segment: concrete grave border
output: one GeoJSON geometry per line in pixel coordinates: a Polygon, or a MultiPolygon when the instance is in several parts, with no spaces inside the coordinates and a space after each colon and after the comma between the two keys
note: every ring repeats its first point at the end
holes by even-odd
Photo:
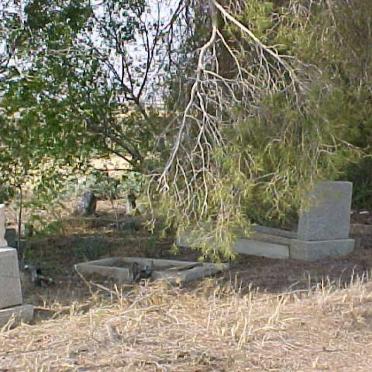
{"type": "Polygon", "coordinates": [[[79,274],[98,275],[112,279],[120,283],[134,283],[133,274],[129,268],[125,267],[115,266],[118,262],[130,264],[136,263],[142,266],[153,266],[157,267],[151,273],[150,279],[155,280],[164,280],[172,284],[180,284],[185,283],[218,273],[228,269],[230,265],[226,264],[202,263],[201,262],[146,258],[140,257],[114,257],[76,264],[75,269],[79,274]]]}

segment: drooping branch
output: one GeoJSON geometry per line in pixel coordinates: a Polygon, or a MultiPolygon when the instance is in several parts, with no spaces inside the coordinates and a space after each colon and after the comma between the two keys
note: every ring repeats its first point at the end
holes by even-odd
{"type": "Polygon", "coordinates": [[[206,212],[208,208],[207,196],[209,187],[208,182],[214,179],[217,183],[218,175],[218,166],[213,159],[216,151],[223,151],[226,142],[224,132],[226,127],[235,125],[234,119],[230,117],[231,108],[235,106],[244,108],[246,117],[253,115],[256,109],[256,103],[264,95],[293,87],[294,92],[302,86],[301,81],[296,75],[295,70],[292,65],[295,61],[279,54],[274,47],[268,46],[261,41],[248,27],[244,25],[218,2],[214,0],[209,0],[210,34],[208,39],[198,50],[198,56],[194,76],[187,79],[192,82],[189,91],[189,98],[183,109],[182,114],[174,122],[177,128],[170,154],[161,174],[157,179],[159,192],[172,193],[181,207],[192,214],[193,202],[189,198],[195,198],[195,194],[199,193],[203,194],[202,209],[202,214],[206,212]],[[233,42],[227,40],[225,27],[231,24],[238,28],[243,36],[233,42]],[[221,57],[224,53],[230,56],[231,63],[229,67],[230,71],[234,71],[234,75],[228,74],[221,70],[221,57]],[[241,54],[241,50],[246,50],[249,55],[248,62],[246,56],[241,54]],[[218,15],[222,17],[225,22],[219,26],[218,15]]]}
{"type": "Polygon", "coordinates": [[[210,47],[215,43],[217,35],[217,18],[212,5],[211,9],[212,29],[210,38],[207,43],[202,46],[200,50],[196,72],[196,76],[195,81],[192,86],[190,96],[190,100],[186,106],[178,132],[174,144],[170,157],[166,164],[162,175],[160,179],[160,183],[164,182],[163,187],[167,188],[165,179],[168,172],[174,162],[175,158],[177,155],[187,123],[189,116],[190,111],[194,103],[195,97],[199,95],[198,90],[200,84],[202,80],[202,75],[204,70],[205,64],[204,57],[210,47]]]}

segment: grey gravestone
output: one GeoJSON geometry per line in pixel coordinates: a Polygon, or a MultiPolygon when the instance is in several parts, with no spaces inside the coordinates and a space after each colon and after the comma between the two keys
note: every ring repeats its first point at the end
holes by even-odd
{"type": "Polygon", "coordinates": [[[309,195],[305,202],[304,209],[300,215],[298,227],[298,239],[306,241],[319,241],[345,239],[349,239],[350,223],[350,216],[352,192],[352,182],[328,181],[317,183],[312,191],[309,195]]]}
{"type": "Polygon", "coordinates": [[[93,192],[89,191],[88,191],[83,194],[83,195],[77,206],[75,213],[76,215],[85,216],[89,216],[95,214],[96,210],[97,199],[93,192]]]}
{"type": "Polygon", "coordinates": [[[134,193],[132,192],[130,192],[127,197],[127,209],[126,207],[127,214],[129,214],[130,215],[135,213],[137,207],[136,204],[136,197],[134,193]]]}
{"type": "Polygon", "coordinates": [[[0,327],[8,323],[13,318],[15,322],[24,321],[28,321],[32,320],[33,314],[33,307],[30,305],[22,305],[22,295],[19,270],[17,253],[16,249],[7,247],[7,242],[4,237],[5,231],[5,209],[4,205],[0,205],[0,327]]]}
{"type": "Polygon", "coordinates": [[[19,271],[17,252],[15,249],[8,247],[7,242],[4,237],[5,233],[5,207],[2,203],[0,206],[0,309],[21,304],[22,302],[22,295],[19,271]]]}
{"type": "Polygon", "coordinates": [[[252,255],[264,257],[283,259],[289,258],[289,249],[288,245],[281,244],[277,244],[270,242],[251,239],[237,239],[234,245],[234,251],[239,254],[252,255]]]}
{"type": "Polygon", "coordinates": [[[20,279],[19,273],[17,253],[15,249],[11,248],[0,248],[0,309],[23,304],[22,303],[22,295],[20,279]]]}
{"type": "MultiPolygon", "coordinates": [[[[256,226],[252,235],[247,238],[241,237],[235,242],[234,249],[236,253],[276,258],[290,258],[309,261],[313,261],[327,257],[335,257],[347,255],[353,251],[356,242],[349,238],[352,191],[352,183],[340,181],[325,181],[316,184],[312,192],[310,192],[304,202],[303,208],[300,214],[297,232],[288,231],[264,227],[256,226]]],[[[192,245],[194,237],[190,234],[184,234],[177,239],[177,245],[186,247],[192,245]]]]}

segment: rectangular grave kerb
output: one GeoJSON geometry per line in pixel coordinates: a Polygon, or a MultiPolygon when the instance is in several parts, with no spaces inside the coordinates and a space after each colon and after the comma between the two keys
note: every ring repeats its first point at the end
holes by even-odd
{"type": "Polygon", "coordinates": [[[229,265],[226,264],[203,263],[199,262],[158,259],[135,257],[114,257],[77,264],[75,266],[76,271],[81,274],[96,275],[112,279],[120,283],[134,283],[133,273],[131,268],[133,264],[137,264],[141,268],[147,267],[151,268],[150,275],[151,279],[156,280],[161,279],[173,284],[180,284],[205,277],[228,269],[229,265]]]}

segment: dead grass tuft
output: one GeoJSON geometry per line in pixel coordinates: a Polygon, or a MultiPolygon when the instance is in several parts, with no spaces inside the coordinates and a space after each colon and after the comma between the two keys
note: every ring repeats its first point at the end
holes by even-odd
{"type": "Polygon", "coordinates": [[[227,284],[217,279],[207,279],[194,288],[171,288],[162,283],[146,284],[137,287],[107,290],[106,295],[111,301],[101,302],[84,314],[74,310],[57,319],[51,319],[32,326],[26,325],[0,333],[0,370],[39,370],[108,370],[174,371],[307,370],[367,371],[372,362],[372,281],[365,277],[355,277],[345,289],[336,283],[326,282],[318,284],[315,288],[271,294],[253,290],[242,290],[237,284],[227,284]]]}

